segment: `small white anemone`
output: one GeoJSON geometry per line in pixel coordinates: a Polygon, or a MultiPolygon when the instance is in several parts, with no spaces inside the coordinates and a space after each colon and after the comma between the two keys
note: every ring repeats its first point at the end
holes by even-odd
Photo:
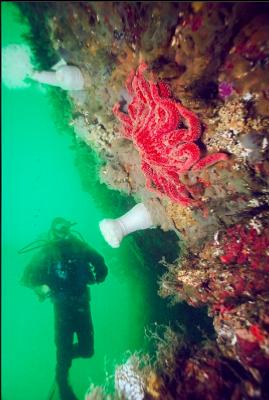
{"type": "Polygon", "coordinates": [[[100,229],[103,236],[106,241],[110,246],[114,248],[118,248],[123,237],[123,235],[121,227],[117,222],[117,221],[110,219],[103,219],[99,224],[100,229]]]}
{"type": "Polygon", "coordinates": [[[130,210],[122,216],[116,219],[105,219],[100,222],[99,225],[101,232],[104,238],[111,247],[115,248],[119,247],[122,239],[129,234],[138,230],[142,230],[155,227],[152,220],[151,216],[148,210],[143,203],[139,203],[130,210]]]}

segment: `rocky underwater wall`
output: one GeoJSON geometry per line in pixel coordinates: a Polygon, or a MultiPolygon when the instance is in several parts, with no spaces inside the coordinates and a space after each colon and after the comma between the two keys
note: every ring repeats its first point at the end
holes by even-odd
{"type": "Polygon", "coordinates": [[[202,344],[190,347],[182,337],[167,327],[162,337],[156,337],[156,360],[135,355],[115,371],[116,393],[108,395],[102,387],[92,388],[86,396],[87,400],[108,398],[135,399],[267,399],[269,391],[269,307],[269,188],[269,3],[219,2],[64,2],[17,2],[18,7],[31,26],[30,42],[38,70],[49,70],[57,63],[77,67],[81,73],[83,85],[80,89],[55,89],[70,102],[69,113],[63,111],[62,122],[70,124],[81,146],[79,162],[89,163],[89,175],[83,174],[84,185],[103,206],[96,188],[101,183],[125,194],[131,207],[137,201],[145,204],[155,225],[165,232],[174,232],[181,244],[181,255],[174,263],[163,259],[162,263],[166,270],[159,283],[159,294],[176,302],[186,301],[191,307],[206,307],[214,322],[216,340],[205,340],[202,344]],[[90,182],[93,165],[100,181],[93,186],[90,182]]]}

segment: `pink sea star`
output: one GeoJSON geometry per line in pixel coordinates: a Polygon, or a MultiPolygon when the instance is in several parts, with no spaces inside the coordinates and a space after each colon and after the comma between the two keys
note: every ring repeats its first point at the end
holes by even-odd
{"type": "Polygon", "coordinates": [[[133,99],[128,107],[128,114],[123,113],[120,109],[120,104],[116,103],[113,108],[113,112],[122,123],[123,131],[123,136],[133,141],[141,156],[141,166],[146,178],[146,184],[149,190],[163,193],[175,201],[185,205],[195,204],[187,188],[180,180],[180,175],[191,169],[198,170],[213,164],[221,160],[227,159],[227,155],[223,153],[211,154],[202,159],[200,149],[195,142],[201,135],[201,125],[199,119],[194,113],[172,99],[170,88],[163,82],[154,83],[145,79],[143,74],[148,67],[145,63],[141,63],[136,72],[132,71],[126,82],[126,87],[133,99]]]}

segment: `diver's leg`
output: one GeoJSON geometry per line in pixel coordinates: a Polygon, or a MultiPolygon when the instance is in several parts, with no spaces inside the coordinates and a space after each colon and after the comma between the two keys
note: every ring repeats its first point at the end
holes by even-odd
{"type": "Polygon", "coordinates": [[[76,330],[78,341],[77,346],[76,344],[78,357],[89,358],[93,356],[94,352],[94,331],[89,303],[88,302],[78,308],[76,315],[76,330]]]}
{"type": "Polygon", "coordinates": [[[55,333],[56,355],[57,362],[56,367],[56,379],[59,389],[59,393],[61,400],[77,400],[69,384],[68,379],[69,370],[71,366],[72,362],[72,353],[73,331],[73,323],[72,312],[63,307],[55,307],[55,333]]]}

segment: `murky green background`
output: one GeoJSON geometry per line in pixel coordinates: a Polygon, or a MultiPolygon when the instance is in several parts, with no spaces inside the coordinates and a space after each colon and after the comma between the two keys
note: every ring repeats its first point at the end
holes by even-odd
{"type": "MultiPolygon", "coordinates": [[[[105,373],[112,373],[112,364],[121,362],[123,353],[127,350],[132,351],[139,348],[143,341],[143,326],[148,314],[142,305],[144,289],[142,281],[119,278],[113,273],[114,264],[117,271],[120,263],[124,263],[117,256],[118,250],[110,251],[99,232],[98,223],[104,216],[96,208],[89,194],[82,190],[79,175],[74,163],[74,154],[70,148],[71,138],[60,134],[53,123],[52,112],[45,90],[35,85],[27,89],[9,90],[2,86],[2,174],[3,178],[2,265],[2,301],[3,321],[2,338],[2,368],[3,400],[46,399],[54,378],[55,352],[53,338],[53,316],[52,307],[49,301],[40,305],[32,291],[18,285],[24,266],[33,253],[18,256],[17,252],[20,248],[38,238],[40,234],[47,231],[53,216],[63,216],[78,223],[77,228],[88,242],[105,256],[110,272],[106,282],[101,285],[92,287],[92,309],[95,331],[95,357],[89,360],[74,360],[71,371],[71,381],[76,382],[74,386],[77,393],[83,396],[91,380],[96,384],[104,384],[105,373]]],[[[27,29],[16,22],[17,11],[13,4],[2,3],[2,46],[12,43],[22,43],[20,34],[27,29]]],[[[135,256],[129,246],[130,255],[128,263],[135,263],[135,256]]]]}
{"type": "MultiPolygon", "coordinates": [[[[137,244],[132,237],[125,238],[119,249],[111,249],[102,238],[97,224],[101,219],[125,213],[128,209],[122,210],[122,201],[111,203],[111,215],[105,215],[88,193],[82,189],[81,181],[75,162],[75,152],[70,135],[65,135],[57,130],[54,120],[55,113],[48,96],[46,87],[33,83],[29,88],[10,90],[2,85],[2,276],[2,400],[42,400],[47,398],[54,379],[55,357],[53,322],[53,311],[50,302],[39,303],[36,297],[30,290],[20,286],[19,281],[24,267],[32,256],[32,252],[21,255],[17,253],[20,248],[44,235],[48,230],[52,219],[57,216],[62,216],[77,223],[77,229],[90,244],[105,257],[109,270],[108,278],[103,284],[91,287],[92,299],[92,313],[95,331],[95,356],[89,360],[74,360],[70,373],[71,382],[77,395],[82,400],[89,384],[104,385],[106,381],[111,389],[113,385],[113,374],[115,366],[125,361],[130,352],[148,349],[144,328],[153,324],[167,322],[169,315],[173,313],[193,332],[193,312],[189,306],[179,305],[171,311],[167,311],[164,301],[157,296],[157,286],[154,268],[159,255],[154,254],[154,245],[151,246],[152,254],[139,251],[137,244]]],[[[1,6],[2,10],[2,47],[12,43],[24,43],[21,34],[27,31],[27,26],[22,25],[15,4],[3,2],[1,6]]],[[[107,189],[108,204],[111,192],[107,189]]],[[[154,233],[144,232],[145,237],[154,233]]]]}

